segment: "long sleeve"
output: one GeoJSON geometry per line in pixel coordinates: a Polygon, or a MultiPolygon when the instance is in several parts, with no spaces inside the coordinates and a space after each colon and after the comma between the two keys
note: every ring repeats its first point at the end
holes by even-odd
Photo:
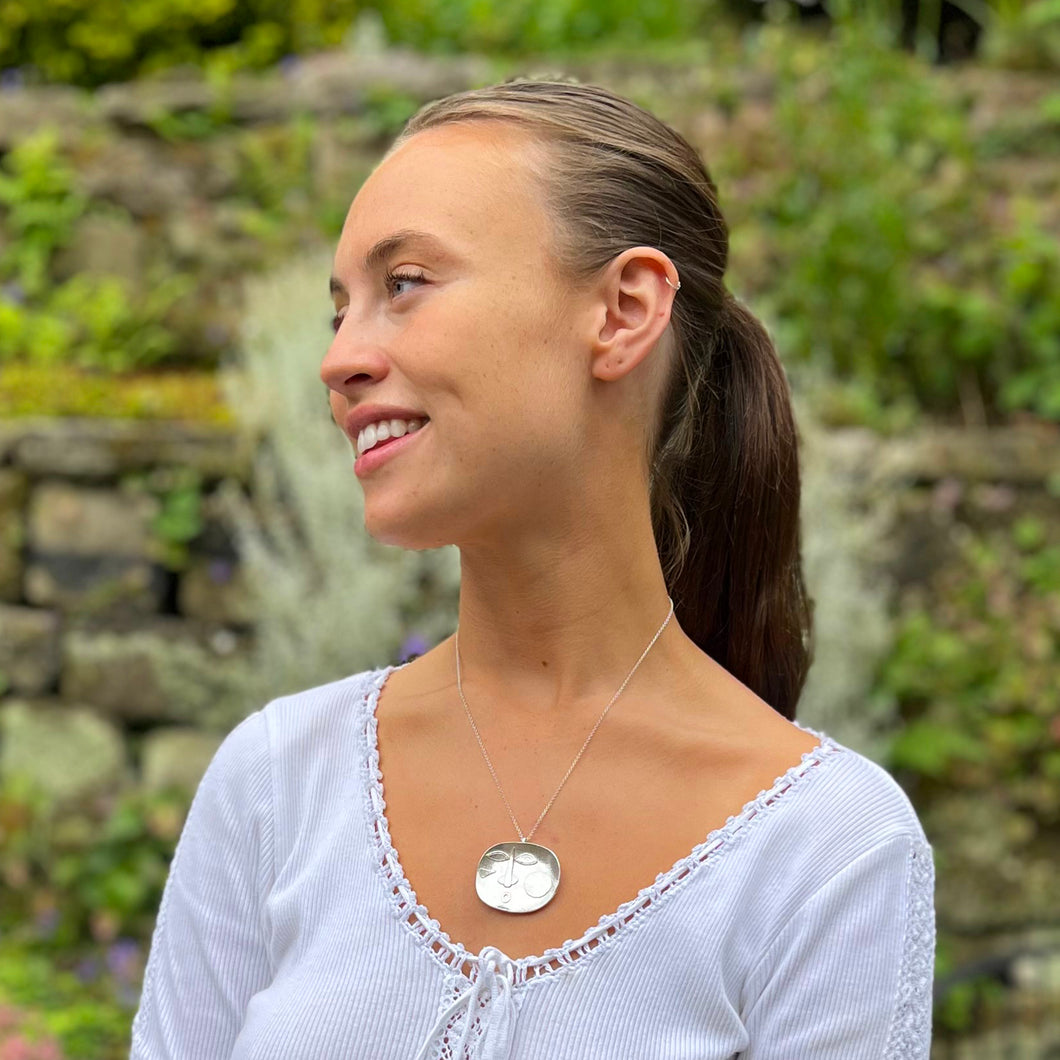
{"type": "Polygon", "coordinates": [[[768,947],[747,980],[743,1019],[751,1041],[741,1060],[928,1060],[930,1051],[935,934],[933,850],[922,836],[898,833],[866,851],[829,880],[798,909],[768,947]]]}
{"type": "Polygon", "coordinates": [[[271,782],[267,723],[259,710],[237,725],[220,745],[197,788],[172,860],[153,934],[138,1011],[133,1020],[130,1060],[227,1060],[241,1028],[249,999],[271,981],[262,900],[273,880],[273,827],[271,782]]]}

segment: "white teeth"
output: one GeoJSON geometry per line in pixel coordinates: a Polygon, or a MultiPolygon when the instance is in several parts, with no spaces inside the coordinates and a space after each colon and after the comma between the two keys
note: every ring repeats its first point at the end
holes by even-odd
{"type": "Polygon", "coordinates": [[[411,420],[391,419],[372,424],[362,430],[357,439],[357,456],[361,455],[369,450],[378,443],[393,438],[401,437],[407,433],[411,433],[421,428],[426,420],[411,420]]]}

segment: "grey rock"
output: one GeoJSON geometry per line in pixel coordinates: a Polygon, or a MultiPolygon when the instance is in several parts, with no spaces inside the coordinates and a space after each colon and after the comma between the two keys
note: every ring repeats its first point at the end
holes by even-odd
{"type": "Polygon", "coordinates": [[[61,693],[64,698],[90,703],[108,717],[129,720],[183,720],[184,715],[159,676],[160,658],[174,650],[176,639],[163,633],[147,631],[122,634],[109,631],[93,632],[75,629],[64,637],[62,650],[63,658],[61,693]]]}
{"type": "Polygon", "coordinates": [[[894,438],[879,447],[873,473],[874,477],[895,481],[936,480],[950,476],[972,482],[989,481],[1039,484],[1060,473],[1060,426],[1042,420],[1041,424],[983,429],[933,427],[922,430],[908,438],[894,438]]]}
{"type": "Polygon", "coordinates": [[[103,488],[67,484],[57,480],[41,482],[31,493],[28,514],[28,544],[35,553],[58,553],[70,555],[86,555],[121,556],[142,559],[152,558],[151,541],[151,524],[161,508],[158,499],[145,493],[135,493],[103,488]]]}
{"type": "Polygon", "coordinates": [[[0,706],[0,777],[7,778],[16,773],[23,774],[60,803],[74,803],[91,794],[120,787],[133,779],[126,763],[123,737],[118,728],[85,706],[60,704],[53,700],[30,700],[12,699],[0,706]]]}
{"type": "Polygon", "coordinates": [[[194,619],[223,624],[252,625],[254,618],[254,610],[243,569],[236,560],[219,557],[197,557],[181,575],[178,586],[178,608],[181,614],[194,619]]]}
{"type": "Polygon", "coordinates": [[[107,141],[78,168],[78,177],[81,190],[90,197],[111,202],[123,207],[137,218],[156,218],[169,214],[191,197],[193,190],[191,177],[186,167],[174,165],[165,146],[131,139],[107,141]]]}
{"type": "Polygon", "coordinates": [[[0,447],[5,447],[14,466],[34,476],[59,476],[92,479],[111,479],[129,471],[151,468],[161,465],[192,466],[206,476],[234,476],[245,480],[249,474],[250,446],[247,439],[227,428],[201,424],[80,417],[61,418],[35,417],[15,422],[0,430],[0,447]]]}
{"type": "Polygon", "coordinates": [[[128,218],[116,213],[95,213],[86,215],[77,222],[69,243],[57,253],[53,266],[54,276],[61,281],[80,273],[116,276],[126,280],[133,288],[142,284],[148,249],[148,241],[143,229],[128,218]]]}
{"type": "Polygon", "coordinates": [[[144,615],[158,611],[166,591],[166,573],[155,564],[136,558],[116,556],[38,555],[28,559],[23,578],[23,592],[27,602],[37,607],[53,607],[67,614],[115,620],[127,615],[144,615]]]}
{"type": "Polygon", "coordinates": [[[224,737],[187,727],[165,727],[153,730],[143,738],[141,750],[141,784],[150,792],[170,787],[179,788],[193,794],[224,737]]]}
{"type": "Polygon", "coordinates": [[[388,90],[423,102],[491,80],[492,69],[489,61],[480,56],[432,57],[410,50],[394,48],[377,54],[355,54],[342,50],[320,53],[299,64],[289,75],[290,97],[295,109],[303,109],[319,115],[361,113],[369,94],[388,90]]]}
{"type": "Polygon", "coordinates": [[[11,469],[0,468],[0,601],[16,602],[21,598],[23,571],[22,551],[25,539],[25,499],[28,493],[28,483],[25,476],[11,469]]]}
{"type": "Polygon", "coordinates": [[[144,616],[137,627],[130,618],[103,629],[73,628],[63,639],[63,660],[60,690],[63,697],[91,704],[106,716],[127,721],[188,722],[223,728],[233,715],[242,717],[247,711],[245,674],[247,666],[248,636],[171,616],[144,616]]]}
{"type": "Polygon", "coordinates": [[[106,85],[96,92],[98,110],[105,119],[117,125],[133,128],[150,127],[159,115],[197,110],[207,110],[216,103],[217,91],[205,81],[196,77],[171,77],[106,85]]]}
{"type": "Polygon", "coordinates": [[[87,127],[103,125],[91,106],[91,98],[84,92],[64,86],[39,86],[32,89],[3,93],[0,109],[0,152],[6,152],[23,140],[46,127],[54,131],[61,145],[73,144],[83,137],[87,127]]]}
{"type": "Polygon", "coordinates": [[[61,616],[55,611],[37,608],[0,605],[0,670],[6,679],[7,690],[29,695],[35,695],[50,691],[57,682],[59,673],[61,616]]]}

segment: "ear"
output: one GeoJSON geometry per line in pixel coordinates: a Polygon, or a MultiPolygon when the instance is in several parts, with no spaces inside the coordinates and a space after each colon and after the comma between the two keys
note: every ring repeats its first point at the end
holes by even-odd
{"type": "Polygon", "coordinates": [[[597,312],[598,328],[592,338],[593,354],[593,375],[602,380],[615,380],[629,373],[650,354],[670,322],[675,287],[679,282],[676,269],[671,260],[657,248],[641,246],[625,250],[609,264],[597,288],[602,303],[597,312]]]}

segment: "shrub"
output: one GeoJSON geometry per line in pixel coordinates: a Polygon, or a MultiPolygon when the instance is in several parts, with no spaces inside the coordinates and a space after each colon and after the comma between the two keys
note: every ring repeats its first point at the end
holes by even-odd
{"type": "Polygon", "coordinates": [[[357,11],[356,0],[35,0],[6,5],[0,18],[0,67],[31,66],[47,80],[89,85],[131,78],[182,63],[199,63],[206,55],[217,69],[268,67],[283,56],[339,43],[357,11]]]}

